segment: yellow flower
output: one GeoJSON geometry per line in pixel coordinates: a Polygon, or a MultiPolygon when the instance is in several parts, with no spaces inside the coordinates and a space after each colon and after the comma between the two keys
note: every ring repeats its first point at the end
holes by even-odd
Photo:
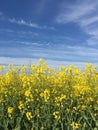
{"type": "Polygon", "coordinates": [[[97,99],[96,104],[98,104],[98,100],[97,99]]]}
{"type": "Polygon", "coordinates": [[[28,97],[32,97],[32,95],[30,91],[31,90],[26,90],[25,92],[25,96],[28,97]]]}
{"type": "Polygon", "coordinates": [[[42,58],[39,59],[40,63],[44,63],[44,59],[42,58]]]}
{"type": "Polygon", "coordinates": [[[88,68],[91,68],[92,66],[92,64],[91,63],[87,63],[84,65],[88,68]]]}
{"type": "Polygon", "coordinates": [[[48,102],[50,95],[50,91],[47,89],[45,89],[43,93],[40,94],[41,97],[43,97],[45,102],[48,102]]]}
{"type": "Polygon", "coordinates": [[[81,108],[83,110],[87,107],[84,105],[82,105],[81,108]]]}
{"type": "Polygon", "coordinates": [[[13,107],[8,107],[7,114],[8,112],[8,117],[11,118],[12,118],[12,114],[14,109],[13,107]]]}
{"type": "Polygon", "coordinates": [[[32,113],[30,112],[26,112],[26,116],[29,121],[33,118],[32,113]]]}
{"type": "Polygon", "coordinates": [[[74,130],[78,129],[79,127],[80,129],[81,124],[74,122],[72,122],[71,125],[73,129],[74,130]]]}
{"type": "Polygon", "coordinates": [[[55,119],[59,120],[60,119],[60,115],[59,111],[55,111],[54,113],[53,111],[53,115],[55,119]]]}
{"type": "Polygon", "coordinates": [[[12,114],[14,109],[13,107],[8,107],[8,111],[7,109],[8,114],[12,114]]]}
{"type": "Polygon", "coordinates": [[[22,101],[21,102],[20,100],[19,105],[18,107],[21,112],[24,107],[24,105],[22,101]]]}

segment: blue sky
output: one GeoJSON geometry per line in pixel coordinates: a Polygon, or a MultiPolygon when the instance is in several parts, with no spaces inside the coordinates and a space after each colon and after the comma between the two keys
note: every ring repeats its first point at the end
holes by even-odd
{"type": "Polygon", "coordinates": [[[0,64],[7,64],[11,63],[17,65],[23,65],[23,64],[27,65],[31,63],[35,63],[38,62],[39,58],[44,58],[47,64],[51,66],[54,66],[74,64],[78,66],[82,66],[86,62],[90,62],[98,66],[98,9],[98,0],[0,0],[0,64]]]}

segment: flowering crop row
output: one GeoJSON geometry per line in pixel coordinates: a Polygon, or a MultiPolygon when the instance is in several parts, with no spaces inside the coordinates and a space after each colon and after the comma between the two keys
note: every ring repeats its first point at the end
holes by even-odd
{"type": "Polygon", "coordinates": [[[34,64],[30,66],[18,66],[14,67],[13,65],[8,65],[8,71],[4,73],[4,66],[0,66],[0,130],[98,130],[98,74],[96,68],[91,63],[87,63],[84,71],[74,66],[65,67],[63,66],[59,68],[59,71],[57,71],[53,68],[48,67],[45,63],[41,58],[38,64],[34,64]]]}

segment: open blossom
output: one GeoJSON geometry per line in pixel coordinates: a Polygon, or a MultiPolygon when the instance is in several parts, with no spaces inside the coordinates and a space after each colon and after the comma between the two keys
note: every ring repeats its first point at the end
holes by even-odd
{"type": "Polygon", "coordinates": [[[7,110],[8,114],[12,114],[14,109],[13,107],[8,107],[8,112],[7,110]]]}
{"type": "Polygon", "coordinates": [[[73,129],[74,130],[75,130],[81,127],[81,124],[74,122],[72,122],[71,125],[73,129]]]}
{"type": "Polygon", "coordinates": [[[18,108],[21,112],[22,111],[24,107],[24,103],[21,101],[20,100],[18,108]]]}
{"type": "Polygon", "coordinates": [[[60,119],[60,115],[59,111],[55,111],[54,113],[53,111],[53,115],[55,119],[59,120],[60,119]]]}
{"type": "Polygon", "coordinates": [[[31,112],[26,112],[26,116],[28,120],[31,120],[33,117],[31,112]]]}
{"type": "Polygon", "coordinates": [[[8,112],[8,117],[11,118],[12,118],[12,116],[14,109],[13,107],[8,107],[7,114],[8,112]]]}

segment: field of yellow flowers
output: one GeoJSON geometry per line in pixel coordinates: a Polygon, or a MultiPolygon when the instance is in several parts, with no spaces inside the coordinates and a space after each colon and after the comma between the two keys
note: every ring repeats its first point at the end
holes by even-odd
{"type": "Polygon", "coordinates": [[[43,59],[40,59],[39,63],[28,66],[17,66],[9,65],[6,73],[4,70],[4,66],[0,66],[0,130],[98,130],[98,74],[96,68],[91,63],[87,63],[84,71],[72,65],[68,67],[63,67],[65,66],[60,67],[58,71],[53,68],[48,67],[45,63],[43,59]]]}

